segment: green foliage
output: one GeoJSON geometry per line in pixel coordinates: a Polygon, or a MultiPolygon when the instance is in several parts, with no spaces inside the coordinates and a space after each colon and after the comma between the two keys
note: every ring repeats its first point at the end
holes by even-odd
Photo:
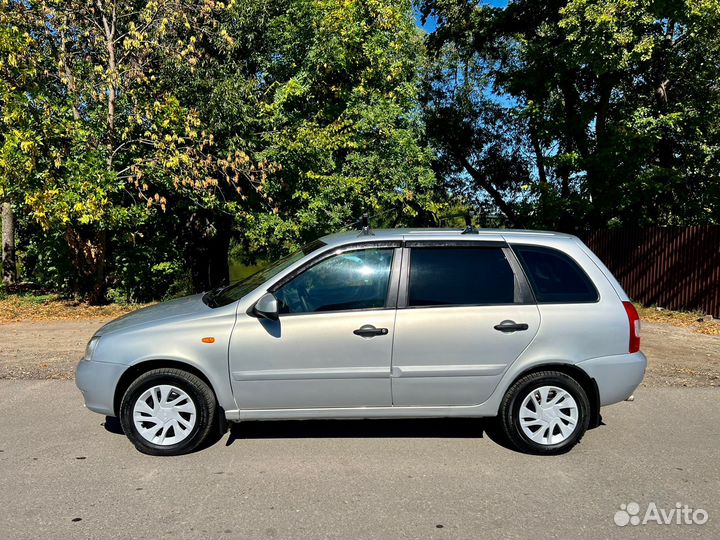
{"type": "Polygon", "coordinates": [[[72,294],[78,287],[77,281],[78,277],[73,265],[70,250],[62,232],[54,230],[44,232],[30,216],[20,220],[18,224],[21,232],[21,243],[18,247],[20,248],[22,257],[21,261],[22,273],[26,278],[47,288],[66,295],[72,294]]]}
{"type": "Polygon", "coordinates": [[[718,120],[720,64],[710,60],[720,44],[716,30],[720,7],[717,1],[673,0],[659,2],[647,0],[566,0],[560,1],[518,0],[501,9],[462,0],[429,0],[423,3],[424,13],[437,15],[440,29],[427,40],[435,58],[430,72],[433,82],[425,98],[431,126],[440,118],[443,128],[432,134],[452,172],[475,179],[470,190],[481,192],[514,223],[541,227],[573,229],[621,224],[676,224],[717,223],[720,206],[718,155],[718,120]],[[498,135],[508,137],[500,152],[494,151],[498,135]],[[466,159],[481,174],[474,174],[461,160],[466,159]],[[452,137],[447,131],[463,133],[465,137],[452,137]],[[508,161],[521,166],[508,169],[508,161]],[[499,169],[502,175],[488,174],[499,169]]]}
{"type": "Polygon", "coordinates": [[[423,124],[417,104],[419,67],[424,60],[421,37],[414,23],[410,2],[308,0],[255,5],[271,21],[265,29],[250,28],[243,15],[247,6],[237,3],[228,37],[234,45],[208,102],[214,107],[222,101],[223,117],[212,123],[220,128],[217,141],[232,150],[244,146],[257,162],[276,165],[272,173],[258,179],[240,193],[250,204],[235,210],[246,251],[276,254],[291,249],[329,231],[336,230],[365,210],[374,213],[392,210],[398,223],[427,220],[427,213],[437,209],[438,187],[430,166],[432,155],[423,142],[423,124]],[[249,53],[244,43],[262,41],[266,49],[249,53]],[[252,64],[252,82],[240,81],[236,73],[244,71],[252,64]],[[241,89],[238,101],[226,102],[228,91],[241,89]],[[251,111],[246,108],[247,101],[255,105],[251,111]]]}
{"type": "Polygon", "coordinates": [[[208,288],[226,277],[230,238],[235,238],[252,258],[288,251],[311,238],[339,228],[363,211],[395,213],[395,223],[428,220],[441,205],[417,103],[418,73],[425,54],[410,2],[302,0],[217,2],[210,0],[97,1],[1,0],[3,29],[0,38],[3,122],[0,126],[0,191],[24,209],[19,235],[47,235],[24,240],[29,277],[97,302],[106,296],[115,301],[145,301],[165,291],[208,288]]]}
{"type": "Polygon", "coordinates": [[[720,208],[720,51],[718,0],[515,0],[502,9],[474,0],[423,0],[420,11],[437,18],[438,30],[429,36],[418,29],[411,0],[95,0],[0,0],[0,199],[11,201],[16,212],[20,268],[24,280],[91,301],[139,302],[206,289],[227,279],[229,253],[238,259],[232,275],[353,222],[363,211],[376,215],[375,226],[463,225],[457,216],[470,206],[481,211],[481,224],[568,229],[622,225],[718,223],[720,208]]]}

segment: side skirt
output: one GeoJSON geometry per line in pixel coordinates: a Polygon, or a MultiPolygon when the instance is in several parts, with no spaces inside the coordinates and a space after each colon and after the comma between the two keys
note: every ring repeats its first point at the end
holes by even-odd
{"type": "Polygon", "coordinates": [[[226,417],[228,421],[260,420],[319,419],[361,419],[384,418],[426,418],[449,417],[491,417],[497,415],[497,408],[493,409],[492,405],[487,403],[477,405],[465,406],[430,407],[374,407],[340,408],[294,409],[233,410],[226,411],[226,417]]]}

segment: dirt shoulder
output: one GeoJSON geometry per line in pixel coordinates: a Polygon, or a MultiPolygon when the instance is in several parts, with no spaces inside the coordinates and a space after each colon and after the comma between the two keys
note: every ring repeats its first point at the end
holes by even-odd
{"type": "MultiPolygon", "coordinates": [[[[88,320],[17,322],[0,325],[0,379],[73,379],[75,366],[82,355],[87,342],[94,332],[110,318],[88,320]]],[[[701,334],[689,328],[657,323],[643,322],[642,348],[649,358],[649,366],[643,386],[651,387],[720,387],[720,336],[701,334]]]]}
{"type": "Polygon", "coordinates": [[[105,321],[113,319],[145,306],[140,304],[128,306],[128,305],[111,304],[99,306],[94,306],[62,299],[56,295],[50,294],[46,295],[27,295],[23,296],[15,295],[0,298],[0,324],[7,323],[41,322],[50,321],[95,321],[100,320],[105,321]]]}
{"type": "Polygon", "coordinates": [[[86,344],[95,331],[111,319],[93,319],[95,320],[23,322],[0,324],[0,379],[66,379],[73,378],[76,364],[83,355],[86,344]]]}
{"type": "Polygon", "coordinates": [[[699,333],[692,328],[687,328],[666,324],[643,322],[642,331],[641,348],[648,358],[648,368],[643,385],[652,387],[663,386],[711,387],[720,387],[720,335],[707,335],[699,333]]]}

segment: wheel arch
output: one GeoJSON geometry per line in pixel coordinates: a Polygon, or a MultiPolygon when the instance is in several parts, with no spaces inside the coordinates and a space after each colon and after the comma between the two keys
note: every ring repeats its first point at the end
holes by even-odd
{"type": "Polygon", "coordinates": [[[581,368],[573,364],[557,362],[549,362],[531,366],[517,374],[516,376],[506,388],[510,388],[521,378],[533,373],[551,370],[563,373],[571,377],[577,381],[586,393],[591,407],[590,414],[590,422],[589,429],[594,428],[601,424],[599,390],[596,381],[581,368]]]}
{"type": "Polygon", "coordinates": [[[120,406],[121,401],[125,393],[134,380],[143,374],[154,369],[165,368],[173,368],[185,371],[194,375],[201,379],[209,386],[218,402],[218,406],[222,412],[222,407],[219,402],[217,391],[210,379],[204,372],[195,366],[189,363],[177,360],[165,359],[149,359],[130,365],[121,375],[116,386],[113,401],[113,410],[116,416],[119,414],[120,406]]]}

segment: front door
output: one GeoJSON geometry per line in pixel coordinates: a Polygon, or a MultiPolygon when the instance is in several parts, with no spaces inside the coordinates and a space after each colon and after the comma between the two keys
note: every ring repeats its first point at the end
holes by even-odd
{"type": "Polygon", "coordinates": [[[531,342],[539,328],[540,315],[518,265],[503,244],[476,242],[453,245],[417,242],[409,243],[409,260],[403,277],[396,321],[392,368],[393,402],[395,406],[443,406],[480,404],[489,397],[507,368],[531,342]]]}
{"type": "Polygon", "coordinates": [[[359,246],[321,257],[279,288],[271,290],[278,300],[280,314],[278,322],[261,319],[240,313],[230,343],[230,375],[237,403],[241,409],[287,409],[392,406],[390,379],[391,357],[397,289],[390,284],[399,278],[399,264],[392,265],[395,252],[400,256],[401,249],[382,244],[371,247],[359,246]]]}

